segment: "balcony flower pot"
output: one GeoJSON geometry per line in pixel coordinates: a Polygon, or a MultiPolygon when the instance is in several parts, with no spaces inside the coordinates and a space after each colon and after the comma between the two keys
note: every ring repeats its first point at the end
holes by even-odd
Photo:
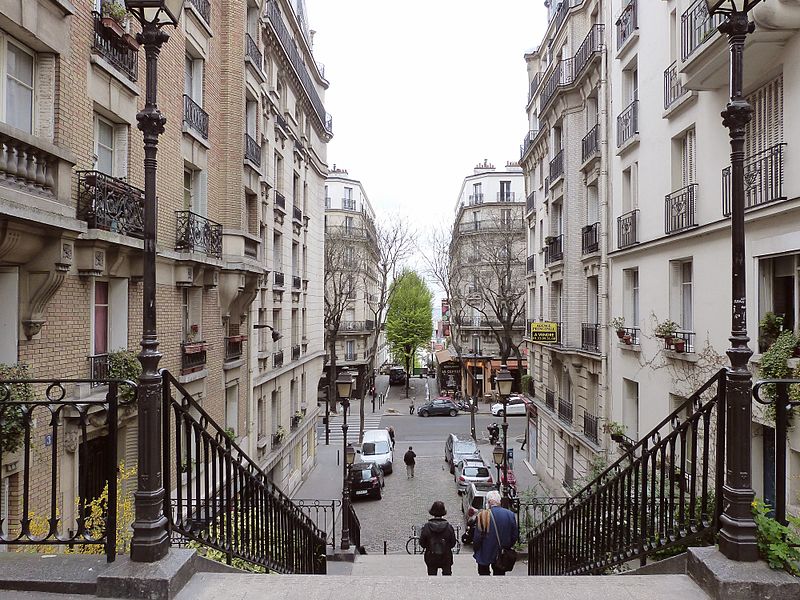
{"type": "Polygon", "coordinates": [[[203,341],[199,341],[197,342],[186,342],[184,345],[184,353],[189,354],[198,353],[207,350],[207,343],[203,341]]]}
{"type": "Polygon", "coordinates": [[[127,45],[134,51],[138,51],[140,46],[140,45],[135,36],[129,33],[123,33],[123,42],[127,45]]]}
{"type": "Polygon", "coordinates": [[[114,33],[117,37],[121,38],[125,35],[125,31],[121,23],[114,18],[109,16],[102,16],[101,19],[101,24],[108,30],[114,33]]]}
{"type": "Polygon", "coordinates": [[[679,353],[683,353],[685,350],[685,340],[678,338],[674,338],[670,341],[672,342],[672,346],[675,352],[679,353]]]}
{"type": "Polygon", "coordinates": [[[619,443],[623,443],[624,441],[624,435],[620,433],[611,433],[611,438],[614,442],[619,443]]]}
{"type": "Polygon", "coordinates": [[[623,339],[625,336],[626,335],[624,329],[617,329],[616,332],[618,338],[623,339]]]}
{"type": "Polygon", "coordinates": [[[628,334],[625,334],[622,339],[625,344],[630,345],[632,344],[632,336],[628,334]]]}

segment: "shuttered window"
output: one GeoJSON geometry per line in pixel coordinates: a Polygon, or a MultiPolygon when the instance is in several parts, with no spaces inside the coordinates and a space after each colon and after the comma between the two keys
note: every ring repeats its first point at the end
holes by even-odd
{"type": "Polygon", "coordinates": [[[745,156],[749,157],[754,155],[784,141],[783,134],[783,76],[781,75],[754,92],[747,99],[753,108],[753,117],[746,129],[745,156]]]}
{"type": "Polygon", "coordinates": [[[681,187],[685,187],[696,182],[696,145],[695,128],[688,129],[682,140],[681,157],[682,183],[681,187]]]}

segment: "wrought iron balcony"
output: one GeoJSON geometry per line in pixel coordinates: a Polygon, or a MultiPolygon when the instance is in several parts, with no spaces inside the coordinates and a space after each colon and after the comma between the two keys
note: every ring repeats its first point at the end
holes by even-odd
{"type": "Polygon", "coordinates": [[[716,32],[718,27],[726,19],[724,14],[709,15],[706,0],[697,0],[681,15],[681,42],[682,60],[685,61],[708,39],[716,32]]]}
{"type": "Polygon", "coordinates": [[[573,80],[572,73],[573,59],[567,58],[558,63],[551,74],[542,86],[542,90],[540,94],[540,115],[542,115],[547,106],[557,93],[558,88],[571,84],[573,80]]]}
{"type": "Polygon", "coordinates": [[[217,258],[222,258],[222,225],[190,211],[176,211],[176,250],[184,252],[201,252],[217,258]]]}
{"type": "Polygon", "coordinates": [[[244,156],[246,160],[248,160],[255,165],[259,167],[261,166],[261,147],[254,138],[252,138],[249,134],[245,134],[244,149],[244,156]]]}
{"type": "Polygon", "coordinates": [[[274,286],[279,287],[283,287],[284,285],[284,274],[283,272],[275,271],[273,274],[273,282],[274,286]]]}
{"type": "Polygon", "coordinates": [[[540,82],[541,72],[537,72],[534,76],[532,80],[529,85],[529,91],[528,102],[532,99],[537,88],[540,82]]]}
{"type": "Polygon", "coordinates": [[[538,134],[538,130],[529,130],[523,139],[523,141],[520,147],[520,161],[522,161],[525,156],[530,148],[532,147],[533,141],[538,134]]]}
{"type": "Polygon", "coordinates": [[[121,180],[117,179],[98,171],[78,171],[78,215],[80,219],[85,220],[90,228],[105,230],[140,239],[143,239],[144,191],[134,187],[121,180]]]}
{"type": "Polygon", "coordinates": [[[535,199],[536,195],[534,190],[526,197],[526,213],[532,212],[535,208],[535,199]]]}
{"type": "Polygon", "coordinates": [[[698,184],[691,184],[665,196],[665,232],[667,235],[685,230],[696,226],[696,199],[698,184]]]}
{"type": "Polygon", "coordinates": [[[573,5],[577,2],[574,0],[563,0],[558,4],[551,20],[553,24],[553,35],[557,33],[566,18],[568,12],[571,5],[573,5]]]}
{"type": "Polygon", "coordinates": [[[138,52],[114,32],[103,25],[101,13],[93,12],[94,22],[94,39],[92,48],[105,58],[112,65],[128,77],[132,82],[136,82],[138,77],[138,52]]]}
{"type": "Polygon", "coordinates": [[[95,355],[91,355],[87,357],[89,364],[89,379],[91,379],[90,387],[96,387],[104,384],[100,380],[104,380],[109,378],[109,356],[107,352],[95,355]]]}
{"type": "Polygon", "coordinates": [[[292,288],[296,290],[297,290],[301,289],[302,285],[302,281],[300,276],[296,275],[292,275],[292,288]]]}
{"type": "Polygon", "coordinates": [[[526,266],[526,271],[528,275],[535,273],[535,262],[536,256],[535,254],[527,257],[526,266]]]}
{"type": "Polygon", "coordinates": [[[484,200],[484,196],[483,193],[479,193],[475,194],[469,195],[468,200],[468,204],[471,205],[482,204],[484,200]]]}
{"type": "Polygon", "coordinates": [[[340,321],[339,333],[353,332],[370,331],[374,328],[374,322],[370,320],[365,320],[363,321],[340,321]]]}
{"type": "Polygon", "coordinates": [[[594,55],[600,53],[604,48],[604,24],[594,24],[573,57],[573,79],[577,79],[585,68],[589,63],[594,55]]]}
{"type": "Polygon", "coordinates": [[[617,331],[617,335],[627,344],[635,345],[639,345],[640,341],[640,327],[627,328],[629,327],[622,327],[617,331]],[[621,336],[619,336],[619,332],[623,332],[621,336]],[[625,338],[629,338],[629,343],[625,338]]]}
{"type": "Polygon", "coordinates": [[[201,16],[206,22],[207,24],[211,25],[211,4],[209,0],[188,0],[188,3],[195,7],[201,16]]]}
{"type": "Polygon", "coordinates": [[[599,443],[598,432],[598,421],[597,417],[584,409],[583,416],[583,429],[585,437],[592,441],[596,444],[599,443]]]}
{"type": "Polygon", "coordinates": [[[244,336],[237,335],[233,336],[225,337],[225,361],[231,361],[238,360],[242,355],[244,336]]]}
{"type": "Polygon", "coordinates": [[[556,236],[552,236],[546,241],[545,252],[545,265],[548,266],[559,261],[563,260],[563,234],[556,236]]]}
{"type": "Polygon", "coordinates": [[[639,242],[638,235],[638,209],[635,209],[618,217],[617,222],[617,234],[618,248],[621,249],[631,246],[639,242]]]}
{"type": "Polygon", "coordinates": [[[593,224],[584,226],[582,229],[582,254],[586,255],[598,251],[599,247],[599,222],[593,224]]]}
{"type": "Polygon", "coordinates": [[[183,342],[181,345],[181,374],[187,374],[201,370],[206,366],[207,358],[206,343],[202,341],[200,342],[183,342]]]}
{"type": "Polygon", "coordinates": [[[300,358],[301,352],[301,348],[300,344],[296,344],[292,346],[291,352],[292,356],[292,360],[297,360],[300,358]]]}
{"type": "Polygon", "coordinates": [[[275,206],[285,212],[286,203],[285,198],[283,194],[276,190],[275,191],[275,206]]]}
{"type": "Polygon", "coordinates": [[[293,221],[300,223],[302,223],[303,218],[303,214],[301,209],[294,205],[293,206],[293,221]]]}
{"type": "Polygon", "coordinates": [[[679,331],[672,334],[670,337],[664,338],[664,347],[668,350],[674,350],[677,352],[684,352],[691,353],[695,352],[695,347],[694,342],[695,332],[679,331]]]}
{"type": "Polygon", "coordinates": [[[599,134],[600,136],[599,124],[594,125],[582,139],[582,162],[586,162],[589,158],[599,151],[599,134]]]}
{"type": "Polygon", "coordinates": [[[550,410],[555,411],[555,394],[553,390],[546,388],[545,393],[545,404],[550,410]]]}
{"type": "Polygon", "coordinates": [[[183,122],[190,127],[199,133],[204,139],[208,139],[208,114],[188,95],[184,94],[184,115],[183,122]]]}
{"type": "Polygon", "coordinates": [[[554,182],[564,174],[564,151],[562,148],[549,163],[549,181],[554,182]]]}
{"type": "Polygon", "coordinates": [[[246,57],[250,59],[259,71],[263,66],[263,57],[262,53],[259,49],[257,43],[248,32],[245,36],[246,44],[246,57]]]}
{"type": "Polygon", "coordinates": [[[624,8],[616,22],[617,38],[617,49],[621,48],[638,27],[637,12],[637,0],[630,0],[624,8]]]}
{"type": "Polygon", "coordinates": [[[282,350],[273,353],[273,368],[279,368],[283,366],[283,352],[282,350]]]}
{"type": "Polygon", "coordinates": [[[573,404],[571,400],[558,397],[558,416],[561,421],[570,425],[572,424],[573,418],[573,404]]]}
{"type": "MultiPolygon", "coordinates": [[[[785,143],[780,143],[745,159],[744,166],[745,198],[745,210],[751,209],[768,204],[772,202],[786,199],[783,186],[784,180],[784,152],[785,143]]],[[[726,167],[722,172],[723,214],[727,217],[731,215],[731,167],[726,167]]]]}
{"type": "Polygon", "coordinates": [[[496,201],[499,202],[514,202],[516,198],[515,196],[515,192],[511,191],[501,191],[497,192],[496,201]]]}
{"type": "Polygon", "coordinates": [[[673,104],[683,95],[685,91],[682,85],[677,72],[677,61],[674,61],[664,72],[664,110],[668,109],[673,104]]]}
{"type": "Polygon", "coordinates": [[[354,199],[350,198],[343,198],[342,201],[342,206],[343,210],[357,211],[356,210],[356,202],[354,199]]]}
{"type": "Polygon", "coordinates": [[[275,113],[275,124],[279,127],[283,129],[284,131],[288,131],[289,130],[287,121],[286,120],[284,116],[279,113],[275,113]]]}
{"type": "Polygon", "coordinates": [[[638,133],[638,100],[633,100],[622,112],[617,118],[617,147],[620,147],[638,133]]]}
{"type": "Polygon", "coordinates": [[[590,352],[599,352],[599,333],[600,325],[597,323],[582,323],[581,338],[581,346],[583,350],[590,352]]]}
{"type": "Polygon", "coordinates": [[[354,352],[345,352],[344,357],[344,361],[347,362],[353,362],[357,360],[358,360],[358,353],[354,352]]]}

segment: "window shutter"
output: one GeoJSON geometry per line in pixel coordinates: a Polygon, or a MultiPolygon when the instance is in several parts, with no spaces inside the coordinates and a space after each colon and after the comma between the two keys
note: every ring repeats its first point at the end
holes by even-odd
{"type": "Polygon", "coordinates": [[[680,261],[670,261],[669,302],[669,318],[679,324],[682,320],[682,297],[681,288],[682,274],[680,261]]]}
{"type": "Polygon", "coordinates": [[[695,129],[689,129],[683,138],[682,143],[682,187],[685,187],[696,182],[695,140],[695,129]]]}
{"type": "Polygon", "coordinates": [[[747,98],[753,108],[753,119],[747,124],[745,153],[748,157],[783,142],[783,76],[781,75],[754,92],[747,98]]]}
{"type": "Polygon", "coordinates": [[[128,167],[129,129],[127,125],[115,125],[114,130],[114,142],[113,173],[115,177],[123,178],[127,178],[128,174],[128,167]]]}

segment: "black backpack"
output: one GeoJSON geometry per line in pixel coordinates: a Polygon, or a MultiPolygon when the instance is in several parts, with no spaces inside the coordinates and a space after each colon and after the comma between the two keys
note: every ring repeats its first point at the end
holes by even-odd
{"type": "Polygon", "coordinates": [[[432,537],[429,546],[429,551],[431,555],[438,556],[443,556],[447,554],[448,549],[447,544],[444,538],[440,536],[436,537],[432,537]]]}

